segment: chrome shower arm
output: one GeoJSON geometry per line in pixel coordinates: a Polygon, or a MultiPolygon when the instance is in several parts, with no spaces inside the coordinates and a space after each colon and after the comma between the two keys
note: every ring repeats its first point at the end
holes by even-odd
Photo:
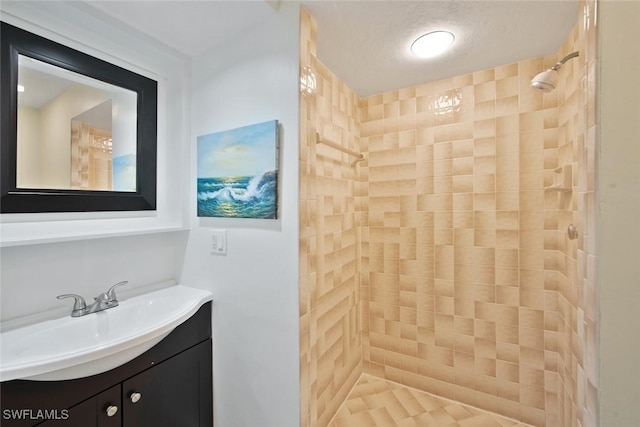
{"type": "Polygon", "coordinates": [[[571,59],[579,56],[579,51],[575,51],[567,55],[558,62],[551,68],[554,70],[558,71],[561,67],[563,65],[569,60],[571,59]]]}

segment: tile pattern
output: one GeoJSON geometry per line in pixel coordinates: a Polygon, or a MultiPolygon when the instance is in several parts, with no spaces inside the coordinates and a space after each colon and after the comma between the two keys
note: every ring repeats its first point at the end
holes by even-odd
{"type": "Polygon", "coordinates": [[[357,96],[315,57],[315,22],[304,9],[301,16],[301,67],[307,67],[315,74],[316,88],[313,94],[300,94],[300,304],[301,426],[325,427],[334,415],[362,372],[362,360],[360,294],[360,228],[363,207],[356,204],[359,175],[348,156],[328,146],[316,144],[316,133],[341,145],[357,151],[359,142],[358,101],[357,96]]]}
{"type": "Polygon", "coordinates": [[[557,149],[558,94],[543,94],[529,89],[529,78],[558,61],[556,54],[361,99],[361,149],[367,151],[368,195],[368,221],[364,228],[362,245],[363,347],[365,372],[542,427],[546,422],[546,397],[556,395],[557,338],[554,308],[558,293],[545,279],[545,227],[552,228],[551,239],[556,240],[558,227],[554,213],[546,214],[545,205],[550,196],[544,189],[557,166],[555,158],[545,159],[546,150],[557,149]]]}
{"type": "Polygon", "coordinates": [[[558,295],[557,306],[557,396],[558,402],[547,417],[552,419],[547,425],[582,426],[598,426],[597,386],[598,382],[596,336],[597,307],[596,302],[596,269],[597,257],[595,236],[596,226],[596,137],[598,133],[595,110],[596,74],[596,30],[597,2],[593,0],[581,1],[579,23],[559,51],[562,56],[577,49],[581,55],[570,63],[563,71],[558,93],[558,126],[559,132],[557,156],[559,166],[571,166],[573,173],[572,182],[573,192],[561,198],[555,206],[558,223],[554,265],[558,275],[552,280],[557,284],[558,295]],[[575,224],[579,231],[579,239],[567,240],[566,227],[569,222],[575,224]]]}
{"type": "Polygon", "coordinates": [[[436,397],[427,393],[412,389],[402,385],[376,378],[365,374],[359,380],[351,392],[329,427],[525,427],[525,424],[470,407],[436,397]]]}
{"type": "Polygon", "coordinates": [[[538,426],[597,426],[597,399],[595,271],[595,166],[597,125],[595,111],[596,52],[595,47],[595,0],[582,0],[578,23],[558,53],[365,98],[360,100],[315,58],[315,22],[304,10],[301,28],[301,66],[312,69],[318,81],[314,95],[301,95],[300,164],[300,219],[301,425],[325,427],[362,371],[538,426]],[[581,56],[563,66],[557,91],[545,94],[529,89],[529,79],[575,49],[581,56]],[[353,150],[365,152],[367,161],[353,167],[348,156],[314,144],[315,131],[353,150]],[[571,194],[544,190],[554,182],[557,168],[571,166],[571,194]],[[565,230],[571,221],[581,230],[578,241],[567,240],[565,230]]]}
{"type": "Polygon", "coordinates": [[[553,183],[558,167],[571,166],[572,187],[576,187],[578,174],[589,180],[593,173],[584,170],[586,163],[577,156],[590,150],[584,144],[586,106],[584,58],[564,65],[558,90],[544,94],[529,88],[530,77],[554,64],[567,53],[584,49],[584,36],[577,24],[556,56],[550,55],[369,97],[360,101],[361,150],[367,152],[368,214],[362,241],[363,352],[365,372],[540,426],[573,426],[583,422],[583,407],[595,408],[595,388],[586,383],[583,360],[585,351],[592,356],[596,346],[584,347],[595,323],[585,320],[577,270],[590,274],[588,264],[580,261],[576,251],[582,243],[566,239],[566,226],[572,222],[584,229],[579,213],[590,211],[575,194],[544,190],[553,183]]]}

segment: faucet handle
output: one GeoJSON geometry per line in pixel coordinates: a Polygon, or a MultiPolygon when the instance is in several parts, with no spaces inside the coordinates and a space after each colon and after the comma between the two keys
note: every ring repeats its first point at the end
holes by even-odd
{"type": "Polygon", "coordinates": [[[75,299],[73,308],[71,316],[76,317],[81,316],[86,309],[86,303],[83,297],[79,295],[75,294],[64,294],[57,296],[57,299],[73,298],[75,299]]]}
{"type": "Polygon", "coordinates": [[[126,285],[129,281],[124,281],[117,283],[110,287],[106,294],[108,297],[108,301],[111,302],[117,302],[117,297],[115,291],[116,288],[120,286],[126,285]]]}

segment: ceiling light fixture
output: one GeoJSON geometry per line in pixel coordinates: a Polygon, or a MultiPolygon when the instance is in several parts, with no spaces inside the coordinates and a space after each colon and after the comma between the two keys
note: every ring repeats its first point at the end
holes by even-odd
{"type": "Polygon", "coordinates": [[[412,43],[411,50],[416,56],[423,58],[430,58],[441,54],[447,50],[452,44],[456,37],[451,33],[447,31],[434,31],[421,36],[412,43]]]}
{"type": "Polygon", "coordinates": [[[19,84],[17,86],[17,91],[20,92],[24,92],[25,90],[24,86],[19,84]]]}

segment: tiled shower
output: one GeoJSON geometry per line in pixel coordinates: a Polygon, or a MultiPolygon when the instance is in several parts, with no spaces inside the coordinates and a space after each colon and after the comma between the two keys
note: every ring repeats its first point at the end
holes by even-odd
{"type": "Polygon", "coordinates": [[[316,90],[300,95],[300,264],[301,426],[326,427],[363,373],[538,426],[593,426],[597,419],[595,252],[595,79],[596,75],[595,2],[582,2],[575,26],[557,53],[360,99],[316,58],[316,23],[304,9],[301,22],[301,71],[315,75],[316,90]],[[530,78],[575,50],[581,55],[563,66],[559,88],[544,94],[529,87],[530,78]],[[355,163],[353,157],[316,143],[316,135],[363,154],[366,161],[355,163]],[[578,229],[578,239],[570,239],[566,231],[570,223],[578,229]]]}

